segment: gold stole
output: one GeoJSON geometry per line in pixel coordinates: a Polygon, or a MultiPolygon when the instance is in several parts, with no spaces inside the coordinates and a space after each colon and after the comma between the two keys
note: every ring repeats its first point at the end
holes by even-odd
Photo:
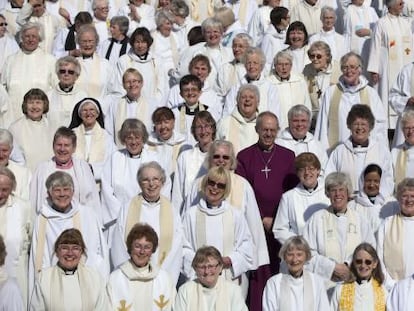
{"type": "MultiPolygon", "coordinates": [[[[233,251],[235,238],[234,235],[234,229],[235,227],[232,210],[228,209],[222,213],[223,244],[222,256],[224,257],[229,255],[233,251]]],[[[206,225],[206,217],[216,217],[217,215],[210,216],[201,211],[198,207],[196,213],[196,244],[197,244],[195,248],[197,249],[203,246],[207,245],[207,237],[208,233],[206,225]]],[[[232,280],[231,272],[225,269],[225,278],[228,280],[232,280]]],[[[209,231],[215,229],[213,228],[209,228],[209,231]]]]}
{"type": "MultiPolygon", "coordinates": [[[[336,86],[331,97],[328,115],[328,124],[329,128],[328,133],[328,141],[331,148],[335,146],[339,141],[339,119],[345,116],[339,116],[339,108],[341,99],[343,92],[340,85],[336,83],[336,86]]],[[[361,104],[370,106],[370,101],[368,91],[366,86],[359,92],[360,96],[360,100],[361,104]]]]}
{"type": "Polygon", "coordinates": [[[394,280],[400,280],[405,278],[405,267],[403,255],[404,229],[404,225],[401,214],[397,214],[399,215],[394,215],[390,221],[388,230],[384,233],[384,243],[383,247],[384,251],[384,264],[387,270],[391,276],[394,280]]]}
{"type": "MultiPolygon", "coordinates": [[[[186,104],[184,103],[180,108],[180,133],[187,135],[186,116],[186,104]]],[[[204,105],[199,102],[195,105],[197,105],[196,110],[198,106],[199,111],[203,111],[206,110],[204,106],[204,105]]]]}
{"type": "Polygon", "coordinates": [[[134,117],[142,121],[146,124],[148,120],[147,116],[148,114],[148,106],[146,101],[140,96],[136,104],[136,112],[135,116],[127,116],[127,105],[129,105],[128,100],[125,95],[118,103],[117,108],[115,119],[115,132],[114,134],[116,143],[119,148],[122,144],[118,137],[117,133],[121,128],[124,121],[128,118],[132,118],[134,117]]]}
{"type": "MultiPolygon", "coordinates": [[[[151,97],[155,97],[157,92],[158,82],[158,73],[157,66],[153,57],[148,61],[151,62],[153,69],[153,76],[154,80],[153,83],[154,83],[152,87],[151,93],[144,93],[147,94],[151,94],[151,97]]],[[[130,56],[128,59],[128,65],[124,71],[129,68],[133,68],[137,69],[144,77],[147,73],[145,72],[141,72],[143,71],[142,68],[138,68],[137,66],[134,66],[135,63],[140,64],[139,62],[135,62],[130,56]]],[[[145,89],[147,89],[150,83],[147,83],[145,89]]]]}
{"type": "Polygon", "coordinates": [[[243,187],[242,177],[240,177],[233,172],[230,172],[231,186],[231,190],[228,199],[227,199],[232,206],[240,210],[242,210],[242,206],[244,195],[244,185],[243,187]]]}
{"type": "MultiPolygon", "coordinates": [[[[199,0],[191,0],[191,18],[198,22],[203,22],[198,19],[200,19],[199,12],[199,0]]],[[[211,17],[214,15],[214,7],[213,0],[206,0],[204,1],[207,1],[207,8],[208,16],[211,17]]]]}
{"type": "MultiPolygon", "coordinates": [[[[205,290],[204,286],[197,281],[194,281],[194,286],[190,286],[190,292],[188,296],[189,298],[189,307],[187,310],[208,311],[204,307],[204,303],[207,300],[203,292],[205,290]]],[[[225,283],[225,280],[219,277],[216,284],[215,289],[217,294],[215,306],[214,311],[222,311],[231,310],[231,303],[229,298],[231,297],[230,293],[228,292],[228,288],[225,283]]]]}
{"type": "Polygon", "coordinates": [[[90,66],[86,65],[85,61],[81,61],[82,69],[78,84],[88,95],[90,97],[97,98],[101,97],[102,91],[102,85],[101,80],[102,76],[101,69],[101,64],[99,56],[94,52],[90,66]],[[89,71],[84,69],[88,67],[89,71]]]}
{"type": "MultiPolygon", "coordinates": [[[[94,301],[92,301],[90,293],[94,292],[93,288],[97,284],[91,284],[90,280],[88,273],[85,272],[85,268],[82,263],[79,263],[77,267],[76,273],[78,277],[78,283],[80,288],[81,296],[82,310],[94,310],[94,301]]],[[[60,310],[64,301],[63,282],[63,278],[64,272],[57,266],[52,269],[50,282],[51,286],[51,303],[50,310],[60,310]]]]}
{"type": "Polygon", "coordinates": [[[175,41],[173,36],[172,33],[169,37],[170,45],[172,53],[172,56],[173,62],[176,68],[178,66],[178,62],[179,58],[177,46],[176,41],[175,41]]]}
{"type": "MultiPolygon", "coordinates": [[[[174,233],[173,228],[173,224],[174,218],[171,205],[169,201],[165,197],[161,196],[160,199],[160,205],[159,224],[160,230],[158,251],[159,249],[158,266],[161,266],[163,262],[168,255],[171,249],[172,245],[172,241],[174,233]]],[[[138,195],[133,198],[128,208],[126,223],[125,234],[125,241],[133,226],[140,221],[143,199],[142,195],[138,195]]]]}
{"type": "Polygon", "coordinates": [[[239,137],[242,132],[240,128],[239,124],[233,116],[230,116],[230,118],[228,130],[228,137],[225,139],[233,143],[234,150],[240,150],[240,142],[243,137],[239,137]]]}
{"type": "MultiPolygon", "coordinates": [[[[356,282],[351,283],[347,283],[342,285],[339,303],[339,311],[354,311],[355,296],[356,282]]],[[[372,284],[374,295],[374,311],[386,311],[386,300],[384,292],[380,284],[376,279],[372,279],[372,284]]]]}
{"type": "Polygon", "coordinates": [[[91,132],[91,139],[90,146],[88,154],[86,154],[86,149],[85,128],[83,124],[78,127],[74,129],[74,131],[77,137],[77,142],[75,155],[79,158],[85,160],[89,163],[101,162],[104,161],[105,153],[105,134],[104,130],[100,127],[98,123],[96,123],[93,128],[91,132]]]}
{"type": "Polygon", "coordinates": [[[238,15],[238,18],[242,24],[242,25],[246,27],[249,25],[247,25],[249,21],[246,20],[246,14],[247,10],[248,2],[247,0],[241,0],[239,1],[240,3],[238,15]]]}
{"type": "MultiPolygon", "coordinates": [[[[303,305],[306,310],[314,310],[314,292],[312,280],[309,272],[303,270],[303,286],[304,298],[303,305]]],[[[280,302],[280,311],[288,311],[292,310],[292,305],[290,291],[290,287],[288,281],[289,274],[283,274],[281,281],[280,290],[280,297],[283,298],[280,302]]]]}
{"type": "Polygon", "coordinates": [[[406,176],[407,152],[408,154],[408,152],[404,145],[403,147],[398,153],[396,161],[395,170],[395,185],[398,185],[406,176]]]}
{"type": "MultiPolygon", "coordinates": [[[[42,214],[40,214],[39,217],[39,227],[37,237],[37,242],[35,258],[35,274],[39,273],[42,269],[44,252],[44,249],[46,241],[46,232],[48,219],[42,214]]],[[[73,228],[80,230],[82,232],[81,228],[81,224],[80,213],[78,210],[73,216],[72,218],[73,224],[73,228]]]]}
{"type": "MultiPolygon", "coordinates": [[[[84,1],[80,0],[70,1],[72,0],[67,0],[65,1],[70,2],[70,4],[77,7],[77,12],[85,11],[84,10],[84,3],[85,5],[84,1]]],[[[64,8],[66,9],[63,5],[62,1],[60,1],[60,8],[64,8]]]]}
{"type": "MultiPolygon", "coordinates": [[[[332,207],[328,207],[328,212],[324,214],[323,218],[324,232],[325,252],[325,256],[335,260],[338,263],[343,262],[343,258],[339,256],[344,252],[341,252],[342,245],[340,245],[338,238],[337,222],[336,221],[337,216],[334,213],[332,207]]],[[[355,248],[361,241],[360,225],[357,221],[357,213],[347,207],[346,215],[347,219],[347,226],[345,251],[343,255],[347,257],[352,254],[355,248]]]]}

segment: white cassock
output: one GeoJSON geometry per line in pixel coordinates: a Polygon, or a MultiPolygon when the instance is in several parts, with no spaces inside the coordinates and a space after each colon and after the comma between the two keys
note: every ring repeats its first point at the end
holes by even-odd
{"type": "MultiPolygon", "coordinates": [[[[246,72],[245,66],[242,62],[237,62],[235,59],[230,62],[223,64],[217,75],[217,79],[215,87],[217,88],[217,92],[220,96],[225,97],[232,87],[240,81],[245,76],[246,72]]],[[[204,90],[204,85],[203,88],[204,90]]]]}
{"type": "Polygon", "coordinates": [[[256,122],[256,116],[251,120],[247,120],[241,115],[239,111],[236,106],[231,115],[226,116],[221,119],[217,125],[217,129],[216,138],[218,139],[230,141],[233,145],[234,150],[235,154],[244,149],[256,143],[258,139],[258,135],[255,128],[256,122]]]}
{"type": "Polygon", "coordinates": [[[389,97],[389,103],[394,110],[398,116],[397,124],[395,130],[394,138],[392,143],[392,147],[402,144],[404,141],[404,136],[402,131],[401,116],[407,107],[408,110],[410,108],[407,105],[408,100],[414,95],[414,80],[412,80],[412,76],[414,68],[414,63],[409,63],[402,68],[397,77],[390,90],[389,97]]]}
{"type": "Polygon", "coordinates": [[[0,310],[25,310],[26,306],[23,300],[22,296],[21,291],[15,279],[9,277],[4,269],[4,267],[0,267],[0,310]]]}
{"type": "Polygon", "coordinates": [[[240,21],[242,27],[247,29],[248,24],[249,22],[252,18],[254,14],[258,9],[258,5],[256,1],[257,0],[243,0],[233,1],[225,0],[227,1],[222,1],[224,2],[224,6],[227,7],[231,8],[235,16],[236,21],[240,21]]]}
{"type": "Polygon", "coordinates": [[[226,97],[223,109],[223,117],[230,115],[238,104],[236,100],[238,91],[241,85],[249,83],[258,87],[260,96],[260,101],[258,107],[258,111],[261,112],[269,110],[275,114],[280,117],[280,109],[281,104],[279,101],[279,95],[276,86],[271,83],[265,76],[263,70],[258,80],[253,80],[249,82],[248,81],[246,76],[231,88],[226,97]]]}
{"type": "MultiPolygon", "coordinates": [[[[69,28],[60,28],[57,33],[53,43],[52,53],[57,59],[69,55],[69,51],[65,49],[65,47],[69,32],[69,28]]],[[[79,46],[74,42],[76,48],[79,49],[79,46]]],[[[74,36],[76,36],[76,32],[75,31],[74,36]]]]}
{"type": "MultiPolygon", "coordinates": [[[[375,294],[373,285],[372,278],[368,281],[364,280],[363,279],[360,285],[356,280],[353,283],[355,287],[355,291],[352,297],[354,297],[353,310],[376,311],[375,294]]],[[[343,284],[338,284],[335,289],[331,298],[331,311],[341,310],[340,306],[341,296],[341,292],[343,289],[343,284]]],[[[384,286],[385,285],[379,285],[381,286],[379,290],[381,291],[384,299],[384,303],[387,301],[388,292],[384,286]]],[[[389,310],[388,308],[385,310],[389,310]]]]}
{"type": "Polygon", "coordinates": [[[107,59],[99,57],[96,52],[92,57],[83,59],[81,56],[77,58],[81,66],[81,72],[77,81],[78,87],[87,93],[88,97],[91,97],[101,101],[113,90],[114,76],[114,69],[111,65],[107,59]]]}
{"type": "Polygon", "coordinates": [[[30,198],[32,205],[38,215],[42,208],[44,201],[47,197],[47,191],[45,183],[48,177],[53,173],[57,171],[63,171],[71,175],[74,185],[74,193],[73,198],[78,202],[91,208],[100,216],[101,214],[101,205],[97,187],[90,166],[86,161],[73,157],[72,156],[73,166],[68,169],[61,169],[56,167],[56,163],[53,159],[40,163],[33,175],[31,183],[30,198]]]}
{"type": "MultiPolygon", "coordinates": [[[[159,154],[145,145],[139,157],[135,158],[130,156],[126,149],[119,150],[113,153],[104,165],[103,169],[101,189],[102,203],[103,211],[101,212],[103,219],[103,224],[107,225],[115,222],[122,206],[128,203],[133,196],[142,191],[137,181],[137,174],[138,170],[142,164],[153,161],[157,161],[163,168],[165,167],[159,154]]],[[[170,198],[171,188],[171,183],[168,178],[162,189],[161,193],[168,198],[170,198]]]]}
{"type": "Polygon", "coordinates": [[[130,231],[129,224],[145,223],[151,226],[155,231],[159,239],[159,244],[156,252],[151,255],[151,266],[162,269],[170,275],[171,280],[174,285],[177,283],[182,265],[183,252],[182,245],[183,236],[181,219],[179,215],[172,205],[161,206],[168,200],[164,197],[156,202],[148,202],[139,194],[141,202],[139,219],[129,219],[131,211],[129,211],[137,206],[131,205],[132,200],[123,205],[118,216],[113,235],[110,253],[111,253],[111,262],[114,267],[118,268],[130,258],[127,250],[126,239],[130,231]],[[165,238],[167,226],[164,227],[166,219],[160,217],[167,217],[171,223],[172,235],[166,237],[170,239],[170,248],[167,254],[161,251],[165,249],[161,244],[165,238]],[[163,208],[168,208],[168,211],[163,210],[163,208]]]}
{"type": "Polygon", "coordinates": [[[411,247],[414,234],[414,217],[406,217],[399,213],[386,218],[381,224],[378,230],[377,237],[377,251],[385,278],[385,287],[390,291],[397,281],[413,275],[414,271],[414,249],[411,247]],[[393,254],[393,258],[387,262],[385,254],[388,253],[393,254]],[[391,271],[399,268],[401,269],[399,275],[395,274],[391,271]],[[394,239],[391,238],[398,231],[399,236],[394,239]],[[386,243],[387,236],[390,237],[391,243],[386,243]],[[398,225],[398,220],[402,221],[399,227],[398,225]],[[399,263],[403,267],[397,267],[399,263]]]}
{"type": "Polygon", "coordinates": [[[371,137],[377,141],[386,143],[388,140],[386,113],[385,109],[377,93],[372,87],[368,86],[368,81],[364,76],[359,77],[360,83],[355,87],[348,87],[343,82],[343,78],[340,77],[338,84],[330,86],[323,94],[322,97],[314,135],[322,144],[326,150],[332,147],[329,136],[336,132],[339,134],[334,143],[343,142],[350,137],[350,131],[347,126],[346,121],[346,117],[354,104],[368,104],[375,118],[375,126],[371,133],[371,137]],[[340,99],[339,103],[333,103],[337,91],[340,91],[339,97],[340,99]],[[338,116],[330,112],[332,106],[337,107],[338,111],[338,116]],[[332,119],[337,119],[337,123],[329,120],[332,115],[332,119]],[[368,100],[368,103],[362,102],[368,100]]]}
{"type": "Polygon", "coordinates": [[[122,85],[122,77],[125,71],[129,68],[135,68],[143,75],[143,81],[142,96],[146,98],[155,105],[158,106],[165,102],[168,91],[167,77],[165,74],[164,66],[159,58],[158,58],[150,52],[149,53],[146,59],[140,59],[131,49],[127,53],[119,58],[116,68],[116,77],[115,88],[117,93],[124,95],[125,91],[122,85]]]}
{"type": "Polygon", "coordinates": [[[26,166],[33,172],[40,163],[49,159],[53,156],[53,136],[56,128],[52,126],[48,118],[47,119],[44,114],[40,121],[34,121],[24,116],[23,116],[9,126],[9,130],[12,134],[15,141],[20,147],[23,153],[26,162],[26,166]]]}
{"type": "Polygon", "coordinates": [[[16,19],[17,24],[21,26],[29,22],[35,23],[39,23],[43,28],[43,36],[42,41],[38,44],[42,49],[48,53],[52,53],[53,43],[59,28],[64,26],[59,19],[59,18],[51,14],[46,10],[40,17],[32,16],[33,12],[33,6],[29,2],[23,3],[23,5],[16,19]]]}
{"type": "Polygon", "coordinates": [[[280,145],[289,149],[293,151],[296,156],[304,152],[311,152],[317,156],[321,164],[321,171],[323,174],[328,158],[326,151],[318,140],[314,136],[314,135],[308,131],[304,139],[300,140],[294,139],[289,129],[290,128],[285,128],[280,134],[276,140],[276,144],[280,145]]]}
{"type": "Polygon", "coordinates": [[[275,237],[282,245],[291,237],[299,235],[302,235],[306,223],[314,213],[322,209],[326,209],[330,203],[325,194],[324,183],[320,180],[318,183],[316,188],[311,191],[305,189],[302,183],[301,183],[294,188],[284,193],[281,198],[277,211],[272,230],[275,237]]]}
{"type": "Polygon", "coordinates": [[[131,47],[129,44],[129,39],[130,38],[126,37],[121,41],[119,41],[112,38],[108,38],[108,39],[99,44],[97,52],[100,57],[108,59],[109,63],[111,64],[112,68],[116,68],[116,65],[120,57],[126,53],[131,47]]]}
{"type": "MultiPolygon", "coordinates": [[[[369,55],[369,51],[371,42],[371,35],[363,37],[359,37],[356,33],[356,31],[362,28],[366,29],[370,29],[372,33],[378,20],[378,16],[374,8],[366,5],[357,6],[351,3],[347,8],[344,18],[344,35],[346,43],[347,49],[361,55],[364,64],[367,64],[369,55]]],[[[364,72],[367,70],[365,68],[364,72]]]]}
{"type": "Polygon", "coordinates": [[[17,7],[15,8],[11,6],[11,2],[7,1],[6,5],[4,7],[0,12],[5,18],[8,24],[7,29],[7,33],[8,33],[12,36],[16,35],[20,29],[19,25],[17,24],[16,19],[21,9],[17,7]]]}
{"type": "MultiPolygon", "coordinates": [[[[251,234],[254,248],[253,251],[253,262],[251,270],[255,270],[260,266],[265,265],[269,263],[269,258],[264,230],[262,220],[253,189],[248,181],[244,178],[230,171],[231,186],[229,195],[226,199],[232,208],[233,207],[242,212],[245,218],[251,234]]],[[[193,184],[185,202],[184,210],[182,214],[185,214],[191,207],[196,207],[202,198],[202,195],[200,191],[201,183],[203,177],[199,177],[193,184]]]]}
{"type": "Polygon", "coordinates": [[[92,267],[98,271],[106,281],[109,274],[109,256],[108,247],[102,232],[103,227],[98,216],[95,212],[92,207],[81,205],[72,200],[70,210],[65,213],[59,212],[51,207],[46,199],[41,210],[35,220],[30,254],[29,267],[29,293],[31,293],[38,277],[38,273],[45,268],[51,267],[57,263],[57,259],[54,248],[56,240],[64,230],[72,228],[78,229],[82,234],[86,247],[87,255],[85,265],[92,267]]]}
{"type": "Polygon", "coordinates": [[[387,310],[392,311],[407,311],[411,310],[411,309],[414,304],[414,275],[396,283],[389,296],[388,297],[387,306],[387,310]]]}
{"type": "Polygon", "coordinates": [[[204,164],[206,159],[207,153],[201,151],[197,145],[190,150],[186,150],[179,155],[177,161],[177,165],[173,183],[172,192],[172,203],[175,209],[182,215],[182,210],[184,206],[185,200],[187,196],[190,192],[193,182],[199,177],[203,176],[207,171],[207,169],[204,164]]]}
{"type": "Polygon", "coordinates": [[[260,46],[265,33],[268,28],[270,24],[270,13],[273,8],[267,5],[263,5],[256,10],[251,19],[248,25],[248,34],[252,37],[254,46],[260,46]]]}
{"type": "Polygon", "coordinates": [[[14,37],[7,33],[5,33],[3,37],[0,38],[0,73],[4,72],[3,71],[3,67],[8,56],[14,54],[19,51],[19,47],[14,37]]]}
{"type": "MultiPolygon", "coordinates": [[[[4,265],[0,269],[0,271],[4,270],[8,276],[16,279],[23,301],[27,302],[28,296],[28,275],[27,275],[29,255],[30,245],[32,237],[32,211],[29,202],[16,197],[14,195],[10,195],[5,204],[0,209],[0,233],[4,240],[7,252],[7,254],[4,265]]],[[[13,310],[11,309],[0,309],[1,310],[13,310]]],[[[2,300],[0,298],[0,306],[2,300]]]]}
{"type": "Polygon", "coordinates": [[[370,53],[368,60],[367,72],[379,73],[380,79],[378,85],[378,92],[382,100],[384,107],[388,109],[388,122],[387,126],[395,129],[396,117],[395,113],[388,104],[389,94],[389,90],[395,81],[398,73],[404,66],[414,60],[414,43],[412,29],[412,20],[408,18],[400,16],[394,16],[389,13],[378,20],[371,42],[370,53]]]}
{"type": "Polygon", "coordinates": [[[1,82],[5,87],[10,97],[11,105],[10,104],[11,115],[14,121],[23,115],[21,108],[23,98],[27,91],[33,88],[39,88],[47,93],[57,82],[57,77],[55,73],[55,65],[56,59],[51,55],[45,52],[41,48],[37,48],[36,50],[30,53],[26,53],[21,50],[7,58],[1,76],[1,82]]]}
{"type": "Polygon", "coordinates": [[[151,46],[151,50],[154,54],[156,58],[158,58],[163,65],[165,71],[164,74],[168,74],[168,70],[177,68],[180,53],[183,47],[179,45],[178,37],[172,31],[168,37],[163,36],[157,29],[152,35],[154,41],[151,46]]]}
{"type": "Polygon", "coordinates": [[[317,275],[307,271],[304,271],[301,277],[295,278],[289,274],[280,273],[271,277],[266,284],[263,295],[263,311],[281,311],[285,310],[296,311],[329,311],[329,303],[323,279],[317,275]]]}
{"type": "Polygon", "coordinates": [[[70,18],[71,23],[74,24],[74,20],[76,16],[79,12],[84,11],[89,12],[92,16],[91,3],[87,0],[60,0],[59,3],[60,4],[60,8],[66,9],[68,11],[70,18]]]}
{"type": "Polygon", "coordinates": [[[174,32],[177,38],[179,45],[182,49],[188,48],[189,44],[188,39],[188,34],[189,32],[193,27],[200,26],[200,23],[195,22],[190,16],[187,16],[184,20],[183,24],[179,25],[175,23],[173,25],[172,31],[174,32]]]}
{"type": "Polygon", "coordinates": [[[231,268],[223,270],[222,274],[225,279],[232,281],[241,286],[245,295],[247,295],[248,281],[245,273],[253,268],[254,260],[253,248],[254,248],[251,234],[244,216],[241,211],[237,210],[224,200],[219,207],[213,208],[208,208],[206,200],[202,199],[196,206],[190,208],[183,217],[184,244],[183,249],[183,272],[188,279],[195,279],[195,273],[191,265],[197,250],[204,245],[210,245],[215,247],[219,250],[223,257],[230,257],[232,264],[231,268]]]}
{"type": "Polygon", "coordinates": [[[405,142],[393,148],[392,148],[391,152],[394,171],[395,184],[398,185],[398,183],[402,181],[405,177],[414,178],[414,146],[413,146],[405,142]]]}
{"type": "MultiPolygon", "coordinates": [[[[207,79],[203,84],[202,91],[199,100],[200,102],[208,104],[208,106],[214,107],[215,111],[217,111],[217,115],[221,115],[223,102],[222,104],[222,98],[211,85],[207,79]]],[[[185,100],[180,94],[180,90],[179,83],[171,87],[168,93],[167,103],[164,105],[172,109],[177,107],[181,105],[185,100]]]]}
{"type": "Polygon", "coordinates": [[[77,137],[77,144],[74,156],[87,162],[88,162],[92,169],[93,175],[96,181],[100,181],[102,177],[102,173],[104,164],[117,149],[114,143],[113,138],[110,134],[97,123],[94,126],[91,130],[86,130],[83,124],[73,129],[77,137]]]}
{"type": "Polygon", "coordinates": [[[47,114],[49,120],[53,126],[53,127],[57,128],[61,126],[65,126],[67,127],[70,125],[72,116],[73,109],[78,102],[87,97],[90,97],[76,82],[73,87],[70,91],[65,91],[60,88],[57,83],[54,88],[47,93],[50,103],[49,107],[49,111],[47,114]]]}
{"type": "Polygon", "coordinates": [[[228,26],[222,36],[221,44],[225,47],[230,47],[231,49],[233,41],[236,35],[242,33],[246,33],[246,27],[241,24],[240,20],[236,19],[234,23],[228,26]]]}
{"type": "Polygon", "coordinates": [[[294,72],[301,73],[307,64],[310,64],[311,62],[308,55],[309,45],[304,45],[303,47],[299,48],[293,49],[289,47],[284,50],[285,51],[291,54],[292,58],[292,72],[294,72]]]}
{"type": "MultiPolygon", "coordinates": [[[[95,28],[97,31],[99,39],[99,42],[97,47],[96,50],[99,51],[102,44],[108,40],[111,36],[111,34],[109,30],[110,26],[110,19],[106,20],[98,20],[94,15],[93,19],[92,24],[95,28]]],[[[102,56],[98,53],[98,54],[101,58],[105,58],[106,57],[102,56]]]]}
{"type": "Polygon", "coordinates": [[[193,311],[196,309],[206,311],[214,310],[235,311],[248,311],[242,292],[239,286],[219,277],[215,286],[211,288],[204,287],[198,280],[194,281],[188,281],[179,288],[174,307],[174,311],[193,311]]]}
{"type": "Polygon", "coordinates": [[[107,291],[111,306],[111,310],[125,310],[122,308],[132,311],[140,310],[153,311],[165,310],[166,311],[171,311],[174,304],[176,293],[175,285],[166,271],[157,269],[151,265],[147,265],[143,267],[138,267],[130,261],[127,261],[119,268],[111,273],[107,286],[107,291]]]}
{"type": "Polygon", "coordinates": [[[320,18],[321,12],[321,8],[317,2],[313,7],[305,1],[300,1],[294,6],[292,8],[290,12],[291,18],[291,22],[297,21],[301,21],[305,25],[308,35],[310,36],[320,31],[322,27],[322,23],[320,18]]]}
{"type": "Polygon", "coordinates": [[[144,123],[147,129],[151,129],[152,125],[152,121],[151,117],[153,112],[157,109],[157,104],[141,95],[137,100],[131,100],[126,96],[121,97],[113,96],[108,104],[108,109],[105,118],[105,127],[109,134],[113,137],[114,141],[118,148],[122,148],[123,145],[119,139],[118,134],[124,121],[131,118],[138,119],[144,123]]]}
{"type": "Polygon", "coordinates": [[[76,270],[72,273],[66,272],[57,265],[41,271],[33,293],[29,308],[30,311],[41,310],[71,311],[94,310],[110,311],[108,298],[105,289],[105,282],[101,275],[91,267],[85,266],[80,262],[76,270]]]}
{"type": "Polygon", "coordinates": [[[117,15],[124,16],[128,17],[129,21],[129,27],[128,36],[131,36],[134,30],[139,27],[143,27],[147,28],[151,32],[156,29],[155,18],[155,11],[154,7],[143,2],[139,7],[135,7],[137,13],[141,18],[139,22],[132,19],[130,15],[131,11],[128,5],[121,7],[117,15]]]}
{"type": "Polygon", "coordinates": [[[374,246],[376,245],[373,232],[366,219],[356,212],[348,208],[345,213],[334,214],[331,207],[316,212],[308,221],[303,230],[303,237],[307,240],[312,251],[312,258],[309,265],[309,269],[328,280],[330,280],[337,263],[351,262],[353,252],[356,246],[363,242],[367,242],[374,246]]]}
{"type": "Polygon", "coordinates": [[[370,164],[378,164],[382,169],[382,175],[380,188],[380,192],[386,196],[391,195],[394,191],[394,177],[391,156],[388,148],[384,147],[383,142],[378,142],[373,139],[370,139],[367,147],[357,146],[354,147],[350,138],[337,146],[330,154],[325,170],[325,176],[333,172],[343,172],[349,174],[352,184],[352,188],[355,193],[362,189],[359,188],[359,178],[365,168],[370,164]]]}
{"type": "Polygon", "coordinates": [[[12,171],[15,177],[16,181],[16,188],[17,189],[13,190],[13,194],[22,199],[25,200],[29,201],[30,185],[32,174],[30,170],[26,167],[19,164],[11,160],[9,160],[6,166],[8,169],[12,171]]]}
{"type": "Polygon", "coordinates": [[[322,29],[313,35],[309,39],[309,45],[317,41],[322,41],[329,45],[331,51],[332,59],[338,61],[339,61],[343,55],[349,51],[349,50],[346,44],[345,37],[337,32],[333,29],[329,31],[325,31],[322,29]]]}
{"type": "Polygon", "coordinates": [[[271,23],[265,31],[263,38],[260,45],[266,57],[267,64],[271,66],[277,53],[287,48],[289,46],[285,43],[286,37],[286,30],[282,30],[281,32],[277,31],[275,27],[271,23]]]}
{"type": "Polygon", "coordinates": [[[312,109],[309,93],[307,91],[307,85],[302,74],[293,72],[291,72],[289,78],[286,80],[282,80],[277,76],[275,74],[269,75],[267,79],[274,85],[276,86],[278,95],[279,95],[280,111],[278,116],[279,124],[279,128],[284,128],[288,126],[288,112],[292,107],[296,105],[301,104],[305,106],[310,110],[312,109]]]}

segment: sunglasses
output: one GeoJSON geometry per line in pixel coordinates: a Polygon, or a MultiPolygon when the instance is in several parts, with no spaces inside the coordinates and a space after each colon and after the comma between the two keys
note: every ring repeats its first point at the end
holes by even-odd
{"type": "Polygon", "coordinates": [[[212,187],[218,186],[217,187],[218,189],[225,190],[226,186],[226,185],[227,184],[223,183],[216,182],[210,179],[208,179],[207,184],[212,187]]]}
{"type": "Polygon", "coordinates": [[[59,74],[67,74],[74,75],[75,73],[75,71],[74,70],[70,70],[60,69],[59,72],[59,74]]]}
{"type": "Polygon", "coordinates": [[[311,60],[316,58],[317,59],[319,60],[320,59],[323,57],[321,54],[310,54],[309,57],[311,60]]]}
{"type": "Polygon", "coordinates": [[[8,26],[8,23],[0,23],[0,26],[8,26]]]}
{"type": "Polygon", "coordinates": [[[360,259],[356,259],[355,262],[357,265],[361,265],[363,262],[365,265],[369,265],[368,266],[372,264],[373,262],[373,261],[368,259],[364,260],[360,259]]]}
{"type": "Polygon", "coordinates": [[[214,156],[213,154],[213,159],[219,159],[221,158],[225,160],[229,160],[230,158],[231,157],[227,155],[223,155],[215,154],[214,156]]]}

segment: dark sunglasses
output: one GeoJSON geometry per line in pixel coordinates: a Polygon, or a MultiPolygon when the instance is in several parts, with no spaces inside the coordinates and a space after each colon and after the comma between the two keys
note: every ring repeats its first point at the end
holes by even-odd
{"type": "Polygon", "coordinates": [[[226,155],[222,155],[214,154],[213,157],[213,159],[219,159],[221,158],[225,160],[229,160],[230,158],[230,156],[226,155]]]}
{"type": "Polygon", "coordinates": [[[309,57],[311,59],[315,59],[315,58],[319,60],[320,58],[321,60],[322,56],[321,54],[310,54],[309,57]]]}
{"type": "Polygon", "coordinates": [[[8,26],[8,23],[0,23],[0,26],[8,26]]]}
{"type": "Polygon", "coordinates": [[[75,73],[75,71],[74,70],[70,70],[60,69],[59,72],[59,74],[67,74],[74,75],[75,73]]]}
{"type": "Polygon", "coordinates": [[[365,265],[369,265],[368,266],[372,264],[373,262],[373,261],[368,259],[364,260],[360,259],[356,259],[355,262],[357,265],[362,265],[360,264],[365,263],[365,265]]]}
{"type": "Polygon", "coordinates": [[[225,190],[226,186],[226,184],[222,183],[216,182],[210,179],[208,179],[207,184],[212,187],[217,186],[218,189],[225,190]]]}

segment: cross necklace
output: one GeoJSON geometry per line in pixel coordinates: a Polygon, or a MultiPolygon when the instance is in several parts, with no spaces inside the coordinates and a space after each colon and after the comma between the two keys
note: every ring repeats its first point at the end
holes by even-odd
{"type": "Polygon", "coordinates": [[[260,153],[261,158],[264,165],[264,168],[260,171],[263,172],[265,174],[265,178],[268,179],[268,175],[271,170],[268,166],[269,163],[272,159],[274,155],[275,151],[275,149],[273,149],[269,158],[267,161],[265,161],[263,155],[260,153]]]}

